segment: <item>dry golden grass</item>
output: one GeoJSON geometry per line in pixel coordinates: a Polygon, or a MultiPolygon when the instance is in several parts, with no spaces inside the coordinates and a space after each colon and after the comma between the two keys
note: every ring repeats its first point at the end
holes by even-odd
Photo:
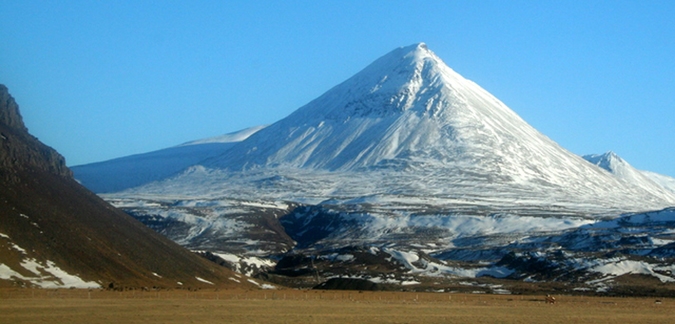
{"type": "Polygon", "coordinates": [[[542,296],[486,295],[425,293],[334,291],[301,291],[297,290],[257,291],[137,291],[114,292],[110,291],[19,289],[2,289],[0,293],[0,323],[469,323],[662,323],[675,322],[675,299],[662,299],[658,305],[653,298],[625,298],[558,296],[556,305],[545,304],[542,296]]]}

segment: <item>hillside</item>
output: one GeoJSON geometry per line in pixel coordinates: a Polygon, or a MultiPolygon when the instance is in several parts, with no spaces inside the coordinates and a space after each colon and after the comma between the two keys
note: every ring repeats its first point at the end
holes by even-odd
{"type": "Polygon", "coordinates": [[[0,85],[0,180],[2,184],[0,188],[0,286],[34,286],[50,288],[69,287],[91,288],[98,287],[155,287],[173,288],[240,287],[256,287],[242,278],[238,284],[234,273],[197,256],[148,228],[123,212],[113,207],[75,181],[62,156],[30,135],[21,118],[18,107],[5,86],[0,85]]]}

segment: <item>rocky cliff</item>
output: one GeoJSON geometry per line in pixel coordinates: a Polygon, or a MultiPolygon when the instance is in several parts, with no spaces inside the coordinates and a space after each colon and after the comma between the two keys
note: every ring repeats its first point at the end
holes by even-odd
{"type": "Polygon", "coordinates": [[[14,99],[9,93],[6,86],[0,84],[0,174],[5,180],[14,182],[18,180],[15,174],[8,171],[17,169],[28,170],[32,169],[43,170],[64,177],[72,178],[72,172],[66,166],[64,157],[50,147],[43,144],[36,138],[28,133],[28,130],[24,124],[20,113],[19,108],[14,99]]]}

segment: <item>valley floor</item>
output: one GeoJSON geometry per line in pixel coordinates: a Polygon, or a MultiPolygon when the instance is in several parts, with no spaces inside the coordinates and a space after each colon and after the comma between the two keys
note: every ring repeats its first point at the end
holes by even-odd
{"type": "Polygon", "coordinates": [[[675,299],[558,296],[555,305],[546,304],[543,296],[391,292],[276,290],[180,291],[131,291],[12,289],[0,289],[0,323],[368,323],[579,323],[675,323],[675,299]]]}

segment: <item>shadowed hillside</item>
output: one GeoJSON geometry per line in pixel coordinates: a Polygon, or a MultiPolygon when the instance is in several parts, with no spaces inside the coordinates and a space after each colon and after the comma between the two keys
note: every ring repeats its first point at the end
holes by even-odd
{"type": "Polygon", "coordinates": [[[126,214],[116,209],[76,182],[61,155],[29,134],[23,122],[17,105],[5,86],[0,85],[0,237],[0,286],[81,287],[109,287],[111,282],[116,287],[142,287],[188,288],[207,287],[255,287],[248,281],[236,278],[234,273],[197,256],[146,227],[126,214]]]}

